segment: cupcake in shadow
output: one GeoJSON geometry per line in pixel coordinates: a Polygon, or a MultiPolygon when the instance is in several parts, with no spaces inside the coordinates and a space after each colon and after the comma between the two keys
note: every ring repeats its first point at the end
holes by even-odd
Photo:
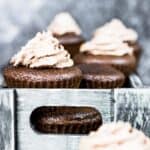
{"type": "Polygon", "coordinates": [[[66,12],[62,12],[62,13],[57,14],[54,18],[50,24],[48,28],[48,31],[51,31],[54,36],[55,37],[56,37],[63,46],[68,50],[72,57],[73,56],[79,52],[80,45],[84,42],[84,39],[82,35],[82,32],[79,26],[70,14],[66,12]]]}
{"type": "Polygon", "coordinates": [[[94,64],[81,64],[77,66],[81,69],[83,76],[82,74],[82,78],[80,86],[82,88],[96,88],[103,89],[118,88],[123,86],[124,85],[125,77],[123,73],[116,69],[110,66],[100,65],[101,64],[96,64],[92,63],[94,64]]]}
{"type": "Polygon", "coordinates": [[[131,47],[126,43],[125,43],[118,39],[113,37],[114,36],[98,36],[100,37],[83,44],[80,49],[80,53],[75,56],[74,59],[75,63],[78,64],[90,64],[94,63],[102,65],[110,65],[121,71],[126,75],[128,75],[136,70],[136,60],[134,55],[133,54],[133,48],[131,47]]]}
{"type": "Polygon", "coordinates": [[[128,123],[119,122],[117,123],[113,123],[105,124],[99,128],[96,132],[91,132],[89,136],[81,138],[80,147],[79,145],[79,150],[127,150],[125,149],[132,150],[149,150],[150,148],[150,139],[140,131],[139,131],[136,129],[132,128],[132,126],[128,123]]]}
{"type": "Polygon", "coordinates": [[[52,34],[48,32],[44,32],[42,33],[37,33],[35,37],[28,42],[11,60],[9,66],[4,69],[4,76],[7,86],[11,88],[75,88],[79,87],[81,76],[81,70],[74,66],[74,61],[70,58],[70,54],[66,51],[62,45],[60,45],[58,40],[52,36],[52,34]]]}
{"type": "Polygon", "coordinates": [[[110,36],[116,38],[117,38],[123,42],[127,43],[127,44],[133,48],[133,52],[137,60],[138,61],[140,57],[142,50],[142,49],[138,41],[138,34],[134,29],[126,27],[124,23],[121,20],[117,19],[112,19],[111,21],[107,23],[95,30],[94,34],[93,39],[96,39],[100,37],[98,36],[103,36],[105,35],[110,36]]]}

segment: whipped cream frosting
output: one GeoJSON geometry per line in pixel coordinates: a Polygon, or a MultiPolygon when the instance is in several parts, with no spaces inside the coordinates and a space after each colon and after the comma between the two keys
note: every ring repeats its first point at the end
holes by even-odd
{"type": "Polygon", "coordinates": [[[145,134],[131,127],[132,126],[128,123],[118,122],[119,123],[114,123],[106,124],[101,127],[95,132],[92,132],[89,136],[81,138],[80,146],[79,150],[150,150],[150,139],[144,135],[145,134]]]}
{"type": "Polygon", "coordinates": [[[90,41],[83,44],[80,48],[80,52],[85,52],[89,54],[96,55],[102,55],[119,56],[123,56],[127,54],[132,55],[133,53],[133,48],[128,46],[128,44],[123,42],[116,38],[114,38],[110,36],[100,36],[98,39],[96,38],[90,41]]]}
{"type": "Polygon", "coordinates": [[[138,38],[138,35],[136,31],[130,28],[128,28],[123,24],[124,23],[120,21],[122,20],[117,19],[113,19],[113,20],[107,23],[101,27],[96,30],[94,34],[94,39],[95,37],[98,38],[99,36],[108,35],[106,36],[111,36],[115,38],[119,38],[121,40],[125,42],[127,41],[136,42],[138,38]]]}
{"type": "Polygon", "coordinates": [[[52,32],[54,34],[59,35],[63,35],[67,33],[76,33],[74,34],[79,35],[81,34],[81,30],[78,25],[69,13],[65,12],[63,12],[55,16],[54,20],[51,23],[48,28],[48,30],[52,32]]]}
{"type": "Polygon", "coordinates": [[[73,66],[73,61],[70,57],[70,54],[65,50],[63,46],[59,44],[59,41],[55,38],[54,38],[50,32],[43,32],[41,33],[37,33],[35,37],[29,41],[28,42],[24,47],[22,47],[21,51],[20,51],[11,59],[10,63],[14,66],[18,66],[20,65],[25,66],[31,68],[39,68],[43,67],[52,68],[64,68],[73,66]]]}

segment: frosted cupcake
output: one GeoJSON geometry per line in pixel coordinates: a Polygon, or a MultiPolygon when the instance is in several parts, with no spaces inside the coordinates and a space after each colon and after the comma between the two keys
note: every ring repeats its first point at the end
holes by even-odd
{"type": "Polygon", "coordinates": [[[149,150],[150,148],[150,139],[144,135],[144,133],[133,128],[132,128],[130,124],[121,122],[117,122],[119,123],[114,123],[106,124],[101,127],[95,132],[92,132],[89,136],[81,138],[80,146],[79,150],[149,150]]]}
{"type": "Polygon", "coordinates": [[[94,40],[98,38],[100,37],[98,36],[110,36],[114,38],[117,38],[123,42],[128,43],[128,45],[132,47],[134,52],[134,54],[138,60],[139,56],[140,57],[141,52],[141,48],[138,42],[138,36],[137,32],[133,29],[129,28],[126,27],[121,20],[117,19],[113,19],[113,20],[107,23],[101,27],[98,28],[94,33],[93,41],[94,40]]]}
{"type": "Polygon", "coordinates": [[[74,59],[75,63],[78,64],[89,64],[96,63],[102,65],[110,65],[121,71],[127,75],[128,75],[133,72],[136,68],[136,60],[133,54],[133,48],[127,45],[129,44],[125,43],[118,39],[110,36],[98,36],[100,37],[95,40],[92,40],[83,44],[80,49],[80,53],[75,56],[74,59]]]}
{"type": "Polygon", "coordinates": [[[52,32],[52,33],[69,52],[72,55],[70,56],[74,56],[77,52],[78,53],[80,45],[84,42],[84,39],[83,39],[81,30],[79,26],[75,21],[72,16],[68,13],[67,12],[63,12],[61,13],[56,15],[52,22],[51,23],[48,28],[48,30],[52,32]]]}
{"type": "Polygon", "coordinates": [[[70,54],[66,51],[62,45],[60,45],[58,40],[51,35],[53,34],[46,32],[42,32],[44,33],[37,33],[35,37],[28,42],[11,60],[9,66],[4,69],[4,77],[8,87],[17,88],[76,88],[80,85],[81,72],[78,68],[74,66],[74,61],[70,58],[70,54]]]}

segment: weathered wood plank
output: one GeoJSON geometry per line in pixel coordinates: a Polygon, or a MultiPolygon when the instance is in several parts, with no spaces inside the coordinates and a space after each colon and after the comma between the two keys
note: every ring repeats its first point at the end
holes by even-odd
{"type": "Polygon", "coordinates": [[[150,89],[118,89],[114,91],[115,105],[115,121],[119,120],[128,121],[135,127],[142,130],[149,136],[150,136],[150,89]]]}
{"type": "Polygon", "coordinates": [[[110,122],[113,118],[113,113],[111,108],[112,104],[111,90],[71,90],[60,89],[56,90],[28,90],[21,89],[23,90],[17,90],[17,115],[18,123],[17,127],[18,137],[18,149],[21,150],[34,150],[32,149],[40,150],[44,150],[42,149],[48,150],[49,148],[57,150],[77,150],[78,148],[78,144],[80,136],[62,135],[43,134],[39,134],[32,130],[29,119],[32,111],[36,108],[40,106],[59,106],[63,105],[70,106],[91,106],[95,108],[101,112],[104,120],[104,122],[110,122]]]}
{"type": "Polygon", "coordinates": [[[0,90],[0,150],[14,150],[15,146],[14,135],[14,101],[13,90],[0,90]]]}
{"type": "MultiPolygon", "coordinates": [[[[80,135],[66,135],[40,134],[32,130],[30,123],[30,115],[32,111],[36,108],[40,106],[58,106],[62,105],[71,106],[90,106],[94,107],[99,110],[102,114],[105,123],[106,122],[121,120],[131,122],[133,126],[138,128],[144,131],[148,135],[150,135],[150,100],[150,96],[149,89],[126,89],[104,90],[95,90],[61,89],[25,89],[18,89],[16,92],[16,96],[17,124],[16,128],[17,132],[17,148],[20,150],[34,150],[32,149],[41,150],[46,150],[50,149],[61,150],[77,150],[80,137],[80,135]]],[[[13,94],[13,90],[3,89],[5,90],[0,90],[0,118],[0,136],[0,150],[14,150],[14,107],[13,103],[14,101],[13,94]]]]}

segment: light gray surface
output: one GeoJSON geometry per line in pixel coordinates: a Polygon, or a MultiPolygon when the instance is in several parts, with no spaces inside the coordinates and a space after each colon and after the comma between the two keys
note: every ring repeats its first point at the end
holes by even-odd
{"type": "Polygon", "coordinates": [[[150,84],[149,74],[150,70],[150,58],[149,60],[150,54],[149,50],[150,48],[150,17],[149,13],[150,7],[150,0],[77,0],[62,0],[64,1],[56,0],[28,0],[24,1],[18,0],[0,0],[0,18],[1,22],[0,27],[0,54],[1,52],[0,59],[0,64],[4,65],[14,53],[20,49],[20,47],[26,43],[28,39],[34,36],[36,32],[41,31],[47,27],[50,22],[56,13],[63,11],[69,11],[78,22],[82,29],[85,37],[89,39],[93,30],[97,27],[103,24],[111,19],[115,17],[120,18],[129,26],[135,28],[139,34],[139,38],[140,42],[144,49],[142,58],[139,66],[138,71],[143,80],[145,84],[150,84]]]}
{"type": "Polygon", "coordinates": [[[14,94],[12,90],[4,90],[0,91],[0,97],[1,95],[0,104],[0,116],[2,116],[2,119],[0,119],[0,136],[1,141],[0,145],[2,150],[14,150],[14,136],[13,125],[14,121],[13,99],[14,95],[16,98],[16,102],[15,104],[17,113],[16,136],[17,146],[16,144],[17,150],[43,150],[43,149],[47,150],[51,149],[60,150],[78,150],[78,146],[80,138],[80,136],[70,135],[39,134],[31,128],[30,121],[30,116],[32,111],[36,108],[40,106],[65,106],[91,106],[97,108],[102,114],[104,122],[116,121],[118,120],[129,121],[135,127],[142,130],[150,137],[150,122],[149,124],[150,116],[150,107],[149,103],[150,99],[150,95],[149,90],[140,88],[142,89],[126,89],[104,90],[80,90],[76,89],[72,90],[66,89],[49,89],[45,90],[41,89],[18,89],[14,94]]]}
{"type": "Polygon", "coordinates": [[[106,122],[110,122],[112,119],[113,113],[113,109],[111,109],[112,103],[112,97],[111,90],[101,90],[101,92],[98,90],[90,90],[92,91],[86,90],[69,90],[61,89],[55,90],[57,89],[51,90],[28,90],[21,89],[23,90],[17,90],[17,104],[18,102],[17,109],[17,118],[18,122],[17,126],[18,140],[18,149],[21,150],[44,150],[42,149],[48,150],[49,148],[57,150],[77,150],[80,136],[61,135],[43,134],[39,134],[32,129],[30,125],[30,121],[29,119],[32,112],[35,108],[42,106],[90,106],[95,108],[100,111],[103,117],[103,121],[106,122]],[[38,147],[37,145],[38,142],[38,147]]]}
{"type": "Polygon", "coordinates": [[[0,90],[0,150],[14,150],[15,145],[14,136],[14,119],[15,121],[14,116],[14,101],[13,90],[0,90]]]}

